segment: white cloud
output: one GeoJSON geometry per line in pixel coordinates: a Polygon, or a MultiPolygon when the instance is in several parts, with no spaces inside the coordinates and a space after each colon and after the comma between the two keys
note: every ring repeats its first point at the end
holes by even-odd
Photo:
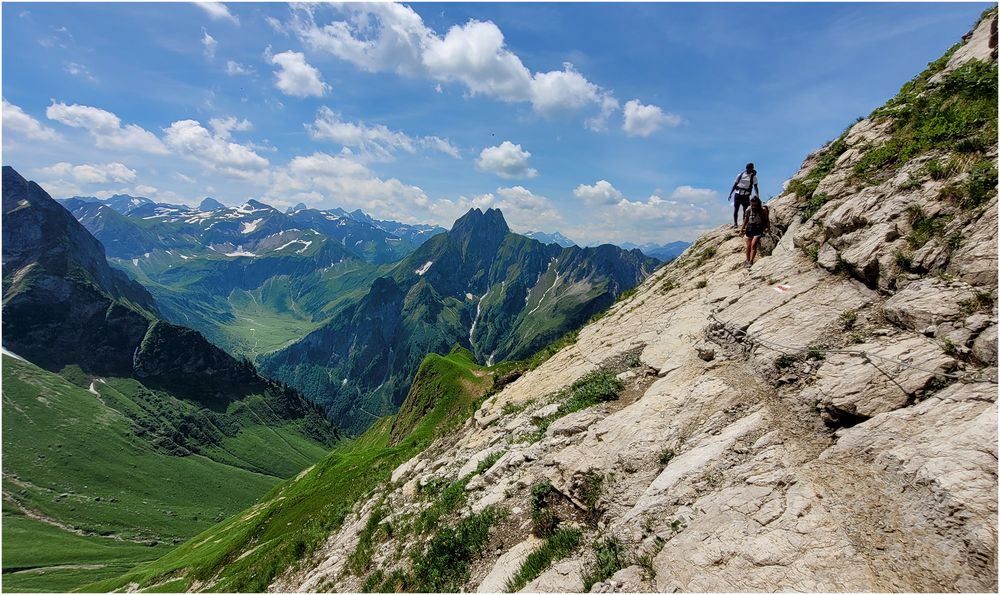
{"type": "Polygon", "coordinates": [[[64,69],[69,74],[83,78],[92,82],[96,82],[97,78],[92,75],[86,66],[75,62],[68,62],[64,69]]]}
{"type": "Polygon", "coordinates": [[[346,147],[358,148],[364,154],[374,158],[386,160],[391,159],[394,152],[400,150],[410,153],[415,153],[418,146],[436,150],[458,158],[458,150],[448,141],[435,136],[419,138],[413,138],[402,132],[392,130],[381,124],[372,126],[362,122],[349,122],[342,119],[341,115],[323,106],[318,112],[316,120],[311,124],[305,124],[310,136],[315,139],[330,140],[346,147]]]}
{"type": "Polygon", "coordinates": [[[518,57],[504,47],[504,36],[494,23],[471,20],[466,25],[454,25],[442,39],[428,30],[422,58],[423,65],[434,79],[442,81],[460,81],[474,94],[484,94],[508,101],[525,101],[531,99],[531,74],[518,57]]]}
{"type": "Polygon", "coordinates": [[[252,75],[255,71],[252,67],[244,65],[232,60],[228,60],[226,64],[226,73],[231,76],[244,75],[252,75]]]}
{"type": "Polygon", "coordinates": [[[237,16],[231,13],[225,4],[217,2],[198,2],[196,5],[204,11],[212,20],[219,21],[229,21],[235,24],[239,25],[239,20],[237,16]]]}
{"type": "Polygon", "coordinates": [[[537,113],[549,116],[589,108],[598,110],[598,114],[586,120],[586,127],[595,130],[604,130],[607,119],[619,106],[612,93],[589,81],[568,63],[561,70],[532,73],[515,53],[506,46],[503,33],[495,23],[471,20],[464,24],[452,26],[443,36],[426,26],[420,16],[409,7],[399,4],[366,4],[344,3],[335,8],[346,17],[321,26],[316,20],[317,7],[310,5],[295,6],[287,29],[295,33],[302,42],[313,49],[330,53],[366,71],[377,72],[391,71],[408,76],[429,78],[438,82],[436,89],[441,92],[440,82],[456,82],[468,89],[470,95],[483,95],[509,102],[529,102],[537,113]]]}
{"type": "Polygon", "coordinates": [[[577,186],[573,192],[574,196],[583,200],[588,203],[598,205],[603,204],[607,205],[612,204],[616,204],[624,198],[624,195],[606,180],[599,180],[595,184],[590,186],[582,184],[577,186]]]}
{"type": "Polygon", "coordinates": [[[634,99],[627,102],[624,107],[624,121],[623,130],[630,136],[649,136],[664,126],[678,126],[682,120],[678,115],[664,113],[661,108],[655,105],[645,105],[634,99]]]}
{"type": "Polygon", "coordinates": [[[317,152],[307,156],[298,156],[292,159],[288,165],[274,174],[271,188],[266,195],[268,199],[281,206],[290,206],[299,201],[318,206],[340,206],[351,209],[360,208],[377,216],[393,218],[397,220],[414,220],[415,213],[426,213],[430,202],[423,190],[416,186],[407,185],[394,178],[385,180],[378,177],[364,165],[348,157],[317,152]]]}
{"type": "Polygon", "coordinates": [[[60,162],[40,169],[39,173],[46,177],[57,178],[63,181],[70,180],[83,184],[96,184],[112,182],[123,183],[130,183],[136,179],[136,171],[118,162],[103,164],[83,164],[75,166],[66,162],[60,162]]]}
{"type": "Polygon", "coordinates": [[[545,115],[553,115],[561,112],[578,110],[590,103],[601,104],[603,109],[605,99],[609,100],[607,106],[618,106],[616,101],[596,85],[590,82],[575,70],[572,64],[566,62],[562,71],[553,71],[545,73],[535,73],[531,85],[532,103],[536,111],[545,115]]]}
{"type": "Polygon", "coordinates": [[[563,220],[547,198],[535,194],[520,185],[507,188],[498,188],[496,192],[500,199],[494,205],[501,209],[505,217],[513,227],[523,230],[553,225],[559,223],[563,220]]]}
{"type": "Polygon", "coordinates": [[[174,176],[178,179],[189,184],[194,184],[198,181],[191,177],[179,172],[174,172],[174,176]]]}
{"type": "Polygon", "coordinates": [[[476,164],[477,169],[494,173],[503,178],[532,178],[538,175],[537,170],[529,167],[528,163],[531,153],[525,150],[518,144],[517,145],[505,140],[500,145],[484,148],[481,152],[476,164]]]}
{"type": "Polygon", "coordinates": [[[201,40],[205,56],[210,59],[214,59],[218,43],[207,31],[204,27],[203,30],[203,36],[201,40]]]}
{"type": "Polygon", "coordinates": [[[86,129],[91,133],[97,147],[125,151],[137,151],[163,155],[168,152],[162,142],[150,132],[137,125],[129,124],[122,126],[120,119],[113,113],[94,107],[75,104],[54,103],[46,109],[46,116],[67,126],[86,129]]]}
{"type": "Polygon", "coordinates": [[[587,226],[568,229],[573,235],[588,243],[597,241],[632,242],[640,243],[649,242],[662,243],[704,232],[714,227],[727,212],[719,193],[714,190],[694,187],[687,185],[678,186],[666,197],[656,192],[644,200],[630,200],[604,179],[591,186],[580,185],[574,192],[577,197],[591,201],[592,210],[588,213],[587,226]]]}
{"type": "Polygon", "coordinates": [[[253,126],[251,122],[246,119],[238,120],[234,117],[230,116],[223,118],[213,118],[209,120],[209,124],[217,136],[224,139],[230,139],[232,131],[243,132],[252,130],[253,126]]]}
{"type": "Polygon", "coordinates": [[[248,147],[229,141],[228,135],[212,134],[198,122],[193,120],[174,121],[165,131],[164,141],[179,155],[200,163],[204,166],[232,177],[243,179],[259,178],[266,173],[269,162],[248,147]]]}
{"type": "Polygon", "coordinates": [[[26,113],[18,106],[10,103],[4,98],[2,102],[2,125],[5,132],[15,132],[31,140],[52,141],[61,139],[56,131],[43,125],[37,120],[26,113]]]}
{"type": "Polygon", "coordinates": [[[446,139],[435,136],[427,136],[419,139],[420,144],[426,147],[446,154],[457,159],[461,158],[459,149],[446,139]]]}
{"type": "Polygon", "coordinates": [[[158,194],[159,190],[155,187],[147,185],[140,185],[135,186],[135,192],[141,196],[154,196],[158,194]]]}
{"type": "Polygon", "coordinates": [[[292,51],[287,51],[271,56],[271,63],[278,66],[279,70],[275,72],[277,88],[287,95],[298,97],[322,96],[331,88],[322,79],[319,71],[305,61],[304,54],[292,51]]]}

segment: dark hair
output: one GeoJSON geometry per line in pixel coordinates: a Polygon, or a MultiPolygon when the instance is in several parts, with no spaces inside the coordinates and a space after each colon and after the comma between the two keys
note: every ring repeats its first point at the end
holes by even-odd
{"type": "Polygon", "coordinates": [[[746,164],[746,168],[751,171],[754,170],[754,165],[752,162],[746,164]]]}
{"type": "Polygon", "coordinates": [[[757,210],[763,210],[763,206],[762,202],[758,196],[754,196],[750,201],[750,208],[757,210]]]}

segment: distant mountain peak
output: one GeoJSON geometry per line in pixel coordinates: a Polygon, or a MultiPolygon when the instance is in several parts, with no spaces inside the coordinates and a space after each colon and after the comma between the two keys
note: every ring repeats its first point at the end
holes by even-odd
{"type": "Polygon", "coordinates": [[[453,224],[450,234],[459,237],[469,236],[484,237],[502,237],[511,231],[500,209],[490,208],[485,211],[475,208],[470,210],[453,224]]]}
{"type": "Polygon", "coordinates": [[[578,244],[557,231],[551,233],[540,231],[530,231],[520,234],[547,244],[555,243],[563,247],[570,247],[578,244]]]}
{"type": "Polygon", "coordinates": [[[204,212],[210,211],[222,208],[225,208],[225,205],[213,198],[209,197],[205,197],[199,205],[198,210],[204,212]]]}
{"type": "Polygon", "coordinates": [[[254,199],[248,199],[244,204],[240,206],[240,210],[259,210],[263,209],[270,210],[276,210],[271,206],[261,202],[254,199]]]}
{"type": "Polygon", "coordinates": [[[302,202],[298,202],[295,206],[287,208],[286,213],[289,214],[302,210],[306,210],[308,208],[306,204],[302,202]]]}

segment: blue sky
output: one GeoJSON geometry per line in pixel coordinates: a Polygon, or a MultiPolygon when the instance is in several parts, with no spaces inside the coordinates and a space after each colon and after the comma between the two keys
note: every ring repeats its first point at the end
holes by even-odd
{"type": "Polygon", "coordinates": [[[686,241],[732,217],[725,197],[736,174],[749,159],[756,163],[764,197],[776,195],[808,154],[887,99],[970,29],[986,3],[734,4],[421,3],[400,5],[170,4],[3,4],[3,160],[59,197],[124,192],[195,205],[206,194],[233,205],[254,197],[282,208],[300,202],[317,207],[361,208],[380,218],[447,225],[471,206],[502,208],[514,230],[558,230],[580,243],[686,241]]]}

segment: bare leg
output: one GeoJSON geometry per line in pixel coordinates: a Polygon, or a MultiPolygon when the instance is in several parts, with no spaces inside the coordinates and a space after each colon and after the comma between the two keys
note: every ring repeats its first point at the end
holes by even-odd
{"type": "Polygon", "coordinates": [[[751,257],[751,247],[753,239],[748,237],[746,240],[746,252],[745,259],[749,264],[751,257]]]}
{"type": "Polygon", "coordinates": [[[759,244],[760,236],[756,236],[750,239],[748,247],[748,258],[751,263],[752,264],[756,258],[759,244]]]}

